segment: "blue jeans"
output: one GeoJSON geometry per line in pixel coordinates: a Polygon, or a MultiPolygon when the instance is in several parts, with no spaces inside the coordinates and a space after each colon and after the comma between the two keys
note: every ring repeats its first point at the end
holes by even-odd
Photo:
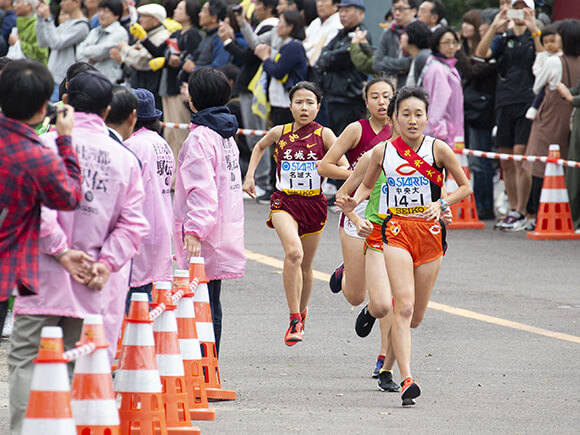
{"type": "MultiPolygon", "coordinates": [[[[476,203],[478,209],[482,209],[493,210],[494,205],[493,186],[493,182],[494,170],[490,159],[481,157],[468,156],[470,170],[473,177],[473,191],[476,203]]],[[[468,126],[469,148],[473,150],[487,151],[491,151],[492,143],[491,131],[484,129],[477,129],[468,126]]]]}
{"type": "Polygon", "coordinates": [[[128,315],[131,301],[131,297],[133,293],[139,292],[146,293],[148,296],[149,302],[153,302],[152,295],[152,290],[153,284],[151,283],[146,285],[137,287],[131,287],[127,295],[126,302],[126,315],[128,315]]]}

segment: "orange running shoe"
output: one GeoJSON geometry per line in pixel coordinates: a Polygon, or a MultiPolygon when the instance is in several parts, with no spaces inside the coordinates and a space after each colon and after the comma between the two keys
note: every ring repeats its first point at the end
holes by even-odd
{"type": "Polygon", "coordinates": [[[293,346],[298,342],[302,341],[303,337],[303,324],[297,319],[295,319],[290,322],[290,325],[285,335],[284,339],[284,343],[288,346],[293,346]]]}
{"type": "Polygon", "coordinates": [[[401,399],[402,397],[402,405],[405,406],[414,405],[415,401],[414,399],[420,396],[421,390],[418,384],[411,377],[407,377],[401,384],[402,390],[401,399]]]}

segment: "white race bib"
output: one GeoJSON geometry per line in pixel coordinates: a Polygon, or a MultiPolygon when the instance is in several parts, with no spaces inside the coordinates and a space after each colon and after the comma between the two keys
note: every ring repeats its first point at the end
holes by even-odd
{"type": "Polygon", "coordinates": [[[316,165],[316,161],[282,161],[280,167],[280,189],[285,193],[289,195],[315,196],[320,194],[321,190],[321,178],[317,171],[316,165]]]}

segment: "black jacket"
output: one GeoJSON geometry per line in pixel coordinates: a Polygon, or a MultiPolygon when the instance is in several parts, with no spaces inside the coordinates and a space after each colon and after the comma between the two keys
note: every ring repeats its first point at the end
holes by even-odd
{"type": "MultiPolygon", "coordinates": [[[[358,70],[351,61],[349,51],[352,35],[348,36],[357,29],[355,27],[350,29],[341,29],[335,37],[323,49],[314,69],[320,79],[320,83],[326,100],[330,103],[347,103],[363,101],[362,95],[363,85],[368,75],[358,70]]],[[[362,30],[366,30],[362,22],[358,27],[362,30]]],[[[366,36],[370,44],[370,33],[366,36]]]]}
{"type": "MultiPolygon", "coordinates": [[[[234,58],[242,63],[242,65],[234,83],[234,87],[233,88],[234,94],[248,94],[252,92],[248,88],[249,83],[255,75],[261,63],[261,60],[255,56],[253,50],[240,44],[235,38],[225,48],[234,58]]],[[[257,34],[259,35],[271,30],[274,26],[263,26],[257,34]]]]}

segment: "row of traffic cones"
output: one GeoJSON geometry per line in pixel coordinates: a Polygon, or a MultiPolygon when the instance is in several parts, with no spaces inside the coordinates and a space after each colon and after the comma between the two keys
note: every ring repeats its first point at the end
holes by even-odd
{"type": "MultiPolygon", "coordinates": [[[[527,238],[535,240],[580,240],[580,235],[574,232],[564,174],[563,167],[552,162],[546,163],[545,174],[536,221],[535,231],[527,233],[527,238]]],[[[485,224],[479,220],[473,193],[460,202],[451,206],[454,221],[447,227],[451,229],[485,229],[485,224]]],[[[457,158],[469,181],[470,173],[467,158],[464,154],[458,154],[457,158]]],[[[548,157],[552,160],[560,158],[559,145],[550,145],[548,157]]],[[[452,194],[457,188],[457,184],[450,173],[446,183],[447,192],[452,194]]],[[[465,148],[461,137],[461,141],[456,141],[456,148],[465,148]]]]}
{"type": "Polygon", "coordinates": [[[87,316],[83,325],[82,338],[79,345],[93,343],[95,351],[77,360],[72,391],[72,406],[65,358],[63,354],[62,331],[59,327],[44,327],[34,373],[29,403],[22,433],[47,433],[95,435],[140,434],[198,434],[200,429],[192,426],[192,420],[215,420],[215,409],[208,406],[208,400],[236,400],[236,391],[222,390],[217,361],[208,292],[203,262],[202,258],[192,258],[190,271],[176,271],[173,283],[157,283],[155,305],[165,304],[165,311],[153,321],[150,314],[147,295],[138,292],[133,295],[129,314],[125,322],[118,366],[113,385],[104,336],[101,316],[87,316]],[[196,316],[198,316],[204,336],[198,338],[196,316]]]}

